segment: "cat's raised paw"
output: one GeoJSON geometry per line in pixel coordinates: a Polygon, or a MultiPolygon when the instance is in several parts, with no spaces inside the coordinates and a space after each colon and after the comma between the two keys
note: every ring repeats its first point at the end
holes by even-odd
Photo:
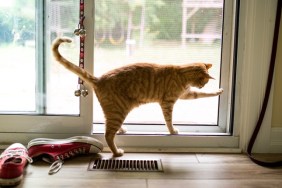
{"type": "Polygon", "coordinates": [[[220,88],[217,92],[218,95],[222,94],[224,90],[222,89],[224,88],[220,88]]]}

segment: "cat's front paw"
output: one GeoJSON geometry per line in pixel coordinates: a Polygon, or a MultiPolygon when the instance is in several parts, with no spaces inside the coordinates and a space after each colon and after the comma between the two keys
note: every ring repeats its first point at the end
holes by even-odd
{"type": "Polygon", "coordinates": [[[117,149],[117,152],[113,153],[113,157],[119,157],[123,156],[124,152],[124,150],[122,149],[117,149]]]}
{"type": "Polygon", "coordinates": [[[217,96],[218,95],[222,94],[224,90],[222,89],[224,88],[220,88],[217,92],[217,96]]]}
{"type": "Polygon", "coordinates": [[[127,128],[124,126],[123,126],[118,130],[117,134],[125,134],[127,132],[127,128]]]}
{"type": "Polygon", "coordinates": [[[179,132],[179,130],[175,128],[169,133],[172,134],[178,134],[179,132]]]}

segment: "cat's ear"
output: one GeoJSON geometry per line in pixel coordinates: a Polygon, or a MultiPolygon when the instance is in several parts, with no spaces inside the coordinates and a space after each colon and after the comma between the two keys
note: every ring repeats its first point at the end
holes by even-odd
{"type": "Polygon", "coordinates": [[[209,69],[212,67],[212,64],[206,63],[205,64],[206,68],[209,69]]]}
{"type": "MultiPolygon", "coordinates": [[[[212,66],[212,64],[206,63],[205,62],[206,69],[210,69],[212,66]]],[[[211,75],[207,74],[207,77],[210,79],[216,79],[211,76],[211,75]]]]}

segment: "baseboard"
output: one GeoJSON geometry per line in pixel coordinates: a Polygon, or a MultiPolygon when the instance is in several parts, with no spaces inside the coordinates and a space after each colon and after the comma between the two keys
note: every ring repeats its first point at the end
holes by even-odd
{"type": "MultiPolygon", "coordinates": [[[[133,147],[122,147],[126,153],[224,153],[222,154],[229,153],[233,153],[235,154],[242,153],[242,150],[239,148],[156,148],[138,147],[139,148],[133,147]]],[[[103,153],[104,152],[110,152],[110,151],[109,147],[104,147],[103,153]]]]}
{"type": "Polygon", "coordinates": [[[282,127],[272,127],[271,129],[270,150],[271,153],[282,153],[282,127]]]}

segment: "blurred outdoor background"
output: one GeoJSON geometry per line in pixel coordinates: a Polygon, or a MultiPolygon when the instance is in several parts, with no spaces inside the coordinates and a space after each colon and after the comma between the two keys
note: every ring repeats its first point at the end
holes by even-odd
{"type": "MultiPolygon", "coordinates": [[[[160,64],[182,64],[196,62],[205,62],[214,64],[209,73],[217,79],[206,84],[205,90],[215,90],[219,88],[223,15],[223,0],[95,0],[95,7],[94,72],[94,76],[99,76],[111,69],[127,64],[138,62],[150,62],[160,64]]],[[[78,47],[79,39],[72,33],[78,25],[79,0],[72,1],[66,0],[46,0],[44,5],[46,9],[43,18],[45,31],[40,39],[38,35],[40,24],[38,9],[38,0],[12,0],[8,1],[0,0],[0,77],[1,81],[0,98],[0,112],[32,112],[38,109],[38,96],[43,95],[46,101],[46,112],[50,114],[79,114],[79,101],[72,93],[77,87],[77,78],[72,74],[53,61],[50,52],[50,43],[58,36],[68,36],[74,38],[75,44],[63,46],[62,53],[71,60],[78,63],[79,52],[78,47]],[[42,56],[43,52],[38,51],[38,40],[45,40],[44,56],[47,61],[43,64],[46,75],[46,94],[38,94],[38,70],[38,57],[42,56]]],[[[178,123],[205,124],[217,124],[218,106],[218,97],[202,99],[191,101],[178,101],[174,109],[174,122],[178,123]]],[[[160,107],[155,104],[149,104],[134,110],[128,117],[125,122],[159,123],[163,121],[160,107]]],[[[95,97],[94,104],[94,122],[103,122],[104,118],[99,104],[95,97]]]]}

